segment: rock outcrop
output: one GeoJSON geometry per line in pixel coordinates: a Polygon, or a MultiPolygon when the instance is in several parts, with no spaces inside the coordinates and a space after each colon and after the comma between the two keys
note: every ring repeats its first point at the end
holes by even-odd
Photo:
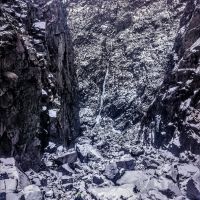
{"type": "Polygon", "coordinates": [[[151,125],[141,131],[147,130],[143,134],[145,142],[150,142],[158,147],[166,146],[175,153],[179,153],[186,150],[196,154],[200,154],[200,137],[199,133],[200,127],[199,98],[199,91],[200,87],[199,82],[199,75],[200,41],[199,29],[200,13],[200,1],[189,1],[186,7],[180,23],[180,28],[175,42],[174,67],[171,73],[166,78],[160,89],[156,98],[150,107],[144,119],[144,123],[151,125]]]}
{"type": "Polygon", "coordinates": [[[57,0],[49,2],[47,1],[21,1],[9,0],[0,2],[0,36],[1,40],[0,45],[0,156],[13,156],[22,164],[22,168],[39,167],[40,153],[41,149],[47,145],[49,140],[67,144],[73,139],[77,137],[79,130],[79,112],[77,98],[77,87],[76,74],[73,62],[73,50],[70,36],[66,21],[66,10],[64,5],[61,1],[57,0]]]}
{"type": "Polygon", "coordinates": [[[155,97],[158,87],[162,83],[165,73],[171,68],[172,56],[172,49],[185,3],[181,1],[151,0],[134,1],[126,0],[98,0],[94,1],[82,0],[75,1],[67,0],[68,18],[68,22],[72,36],[75,54],[75,63],[77,70],[80,98],[80,116],[83,132],[92,132],[91,134],[97,135],[100,130],[97,128],[99,124],[107,130],[112,131],[111,125],[115,129],[124,133],[129,130],[132,134],[134,125],[140,122],[142,117],[155,97]]]}

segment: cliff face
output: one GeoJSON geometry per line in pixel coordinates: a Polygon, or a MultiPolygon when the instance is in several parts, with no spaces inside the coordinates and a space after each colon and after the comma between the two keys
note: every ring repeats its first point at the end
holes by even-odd
{"type": "Polygon", "coordinates": [[[68,21],[72,36],[75,53],[75,63],[77,70],[80,97],[80,115],[83,132],[94,132],[98,125],[112,132],[110,125],[115,129],[124,132],[128,131],[133,133],[133,126],[139,122],[154,98],[157,91],[158,86],[162,83],[165,73],[172,67],[173,57],[172,49],[179,24],[180,19],[185,3],[178,1],[167,1],[163,0],[159,1],[152,1],[146,0],[133,2],[128,0],[96,1],[79,0],[79,1],[67,1],[68,17],[68,21]]]}
{"type": "Polygon", "coordinates": [[[79,130],[77,97],[76,90],[76,74],[73,65],[73,50],[69,32],[66,22],[66,11],[64,5],[59,1],[54,1],[47,3],[47,1],[33,1],[35,2],[15,1],[4,1],[0,2],[0,34],[1,38],[0,47],[0,140],[0,156],[14,156],[26,168],[39,166],[40,154],[41,149],[48,143],[48,140],[56,140],[56,142],[69,142],[77,136],[79,130]]]}
{"type": "Polygon", "coordinates": [[[175,53],[176,61],[173,70],[163,83],[155,101],[150,108],[144,121],[149,123],[153,130],[154,134],[153,138],[149,136],[152,129],[148,129],[144,136],[146,141],[150,140],[158,147],[165,145],[169,146],[170,144],[173,151],[178,152],[186,150],[190,151],[196,154],[200,154],[199,119],[199,62],[200,54],[199,50],[200,45],[199,38],[200,38],[199,31],[199,22],[200,18],[199,9],[199,1],[189,1],[181,20],[180,27],[175,43],[175,53]],[[177,141],[179,145],[177,147],[177,141]]]}
{"type": "Polygon", "coordinates": [[[199,87],[199,43],[200,0],[133,0],[69,0],[65,1],[57,0],[0,0],[0,200],[24,199],[29,200],[55,199],[72,200],[126,200],[153,200],[186,199],[197,200],[200,196],[199,87]],[[79,135],[79,127],[82,134],[79,135]]]}

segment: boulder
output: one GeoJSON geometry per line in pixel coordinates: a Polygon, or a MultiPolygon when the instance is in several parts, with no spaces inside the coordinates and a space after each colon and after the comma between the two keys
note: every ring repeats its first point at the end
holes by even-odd
{"type": "Polygon", "coordinates": [[[177,185],[173,183],[168,183],[168,184],[167,188],[160,188],[159,191],[167,197],[167,198],[172,199],[176,197],[181,196],[182,194],[178,186],[179,185],[177,185]]]}
{"type": "Polygon", "coordinates": [[[53,190],[49,190],[45,192],[45,196],[51,198],[55,195],[54,194],[53,190]]]}
{"type": "Polygon", "coordinates": [[[63,184],[63,189],[64,187],[65,191],[68,191],[72,189],[73,188],[73,184],[71,183],[66,183],[68,184],[63,184]]]}
{"type": "Polygon", "coordinates": [[[63,176],[62,175],[61,180],[62,184],[73,183],[74,179],[70,176],[65,176],[67,175],[63,176]]]}
{"type": "Polygon", "coordinates": [[[93,178],[93,183],[96,183],[94,184],[99,185],[103,183],[104,181],[102,177],[98,175],[94,175],[93,178]]]}
{"type": "MultiPolygon", "coordinates": [[[[6,199],[4,200],[22,200],[24,197],[22,193],[7,193],[6,195],[6,199]]],[[[2,200],[1,197],[0,199],[2,200]]]]}
{"type": "Polygon", "coordinates": [[[124,155],[120,160],[116,162],[118,168],[122,168],[126,170],[134,170],[136,164],[134,159],[129,155],[124,155]]]}
{"type": "Polygon", "coordinates": [[[74,151],[67,152],[60,155],[55,158],[55,161],[58,163],[63,163],[61,164],[69,163],[69,164],[73,163],[77,161],[77,153],[74,149],[74,151]]]}
{"type": "Polygon", "coordinates": [[[64,164],[58,168],[58,171],[62,173],[64,175],[70,175],[74,174],[74,172],[69,166],[69,164],[64,164]]]}
{"type": "Polygon", "coordinates": [[[174,166],[172,166],[168,172],[167,171],[166,177],[170,179],[174,182],[177,182],[178,174],[178,170],[176,165],[174,166]]]}
{"type": "Polygon", "coordinates": [[[42,200],[43,198],[43,196],[41,191],[39,187],[35,185],[30,185],[26,187],[25,187],[23,191],[24,196],[25,200],[42,200]]]}
{"type": "Polygon", "coordinates": [[[98,151],[98,150],[93,147],[92,145],[88,144],[77,144],[76,146],[76,150],[79,158],[81,161],[82,162],[96,161],[101,159],[102,157],[98,151]]]}
{"type": "Polygon", "coordinates": [[[135,147],[131,149],[130,152],[131,156],[136,157],[137,157],[144,154],[144,150],[143,147],[139,146],[133,146],[135,147]]]}
{"type": "Polygon", "coordinates": [[[199,171],[198,167],[195,166],[191,164],[180,164],[182,165],[178,165],[178,172],[179,178],[180,180],[184,180],[191,177],[193,175],[197,172],[199,171]]]}
{"type": "Polygon", "coordinates": [[[157,169],[159,165],[159,164],[160,163],[155,160],[147,157],[147,158],[144,159],[142,163],[143,163],[144,167],[147,169],[157,169]]]}
{"type": "Polygon", "coordinates": [[[106,177],[108,179],[114,182],[116,182],[122,175],[122,173],[118,168],[116,163],[111,163],[107,165],[106,165],[105,169],[104,174],[106,177]]]}
{"type": "Polygon", "coordinates": [[[117,181],[117,184],[120,185],[131,184],[134,188],[136,185],[138,189],[142,187],[143,187],[143,186],[148,180],[148,176],[144,171],[138,170],[134,170],[136,171],[126,171],[122,177],[117,181]]]}

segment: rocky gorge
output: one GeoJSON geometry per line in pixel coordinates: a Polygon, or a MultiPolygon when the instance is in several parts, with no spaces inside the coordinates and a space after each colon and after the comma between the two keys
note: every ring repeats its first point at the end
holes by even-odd
{"type": "Polygon", "coordinates": [[[200,200],[200,143],[199,88],[200,26],[200,0],[64,0],[0,0],[0,200],[41,200],[45,199],[60,200],[163,200],[167,199],[186,200],[200,200]]]}

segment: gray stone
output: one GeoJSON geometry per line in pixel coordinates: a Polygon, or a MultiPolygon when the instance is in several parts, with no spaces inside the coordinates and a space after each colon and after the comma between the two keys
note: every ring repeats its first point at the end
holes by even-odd
{"type": "Polygon", "coordinates": [[[114,182],[116,182],[122,175],[119,169],[118,168],[116,163],[111,163],[107,165],[106,165],[105,169],[104,174],[105,175],[107,179],[112,180],[114,182]]]}
{"type": "Polygon", "coordinates": [[[47,197],[53,197],[54,196],[54,192],[51,190],[47,191],[45,193],[46,198],[47,197]]]}
{"type": "Polygon", "coordinates": [[[144,154],[144,150],[143,147],[139,146],[134,146],[136,147],[132,148],[130,152],[131,156],[136,157],[137,157],[144,154]]]}
{"type": "MultiPolygon", "coordinates": [[[[23,199],[23,195],[19,193],[7,193],[6,196],[6,200],[22,200],[23,199]]],[[[0,199],[1,199],[1,198],[0,197],[0,199]]]]}
{"type": "Polygon", "coordinates": [[[174,181],[175,182],[177,182],[178,174],[178,170],[177,166],[174,167],[173,165],[167,173],[166,177],[174,181]]]}
{"type": "Polygon", "coordinates": [[[40,187],[41,186],[41,182],[39,178],[37,177],[32,179],[33,184],[34,184],[40,187]]]}
{"type": "Polygon", "coordinates": [[[74,172],[70,167],[68,164],[64,164],[57,169],[59,170],[57,171],[62,172],[63,175],[72,175],[74,172]]]}
{"type": "Polygon", "coordinates": [[[42,200],[43,198],[42,192],[41,191],[39,187],[35,185],[30,185],[26,187],[25,187],[23,191],[23,192],[25,199],[26,200],[37,200],[35,199],[39,200],[42,200]]]}
{"type": "Polygon", "coordinates": [[[8,192],[17,192],[18,182],[18,180],[14,179],[5,179],[4,182],[5,180],[5,185],[7,193],[8,192]]]}
{"type": "Polygon", "coordinates": [[[70,176],[62,176],[61,179],[62,184],[71,183],[75,182],[74,181],[74,179],[70,176]]]}
{"type": "Polygon", "coordinates": [[[182,165],[178,165],[178,171],[179,177],[181,180],[185,180],[185,179],[189,178],[197,172],[199,171],[198,167],[197,167],[192,164],[180,164],[182,165]]]}
{"type": "Polygon", "coordinates": [[[63,163],[61,164],[69,163],[69,164],[73,163],[77,161],[77,152],[75,151],[70,151],[72,152],[68,152],[64,153],[56,158],[55,160],[58,162],[63,163]]]}
{"type": "Polygon", "coordinates": [[[126,170],[134,170],[136,163],[135,165],[135,161],[134,159],[129,156],[131,155],[125,155],[118,161],[116,161],[117,166],[118,168],[122,168],[126,170]]]}
{"type": "Polygon", "coordinates": [[[98,175],[94,175],[93,178],[93,183],[97,184],[98,185],[102,184],[104,181],[102,177],[98,175]]]}
{"type": "Polygon", "coordinates": [[[95,149],[92,145],[85,143],[87,144],[77,144],[76,146],[76,150],[79,158],[82,162],[95,161],[99,160],[103,157],[100,154],[97,149],[95,149]]]}
{"type": "Polygon", "coordinates": [[[166,196],[168,197],[166,198],[172,199],[176,197],[181,196],[182,194],[179,188],[176,184],[172,183],[169,183],[167,187],[168,188],[162,189],[160,187],[159,191],[166,196]]]}
{"type": "Polygon", "coordinates": [[[153,159],[145,158],[143,161],[143,166],[144,164],[145,168],[150,169],[157,169],[159,165],[159,163],[157,161],[153,159]]]}
{"type": "Polygon", "coordinates": [[[64,187],[65,191],[68,191],[72,189],[73,188],[73,184],[69,183],[67,184],[63,184],[63,189],[64,187]]]}

